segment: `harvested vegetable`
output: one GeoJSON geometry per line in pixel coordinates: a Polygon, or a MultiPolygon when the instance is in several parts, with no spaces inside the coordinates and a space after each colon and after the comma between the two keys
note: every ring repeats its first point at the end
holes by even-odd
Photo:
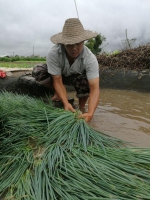
{"type": "Polygon", "coordinates": [[[3,92],[0,95],[0,173],[0,199],[9,200],[7,199],[36,200],[86,200],[129,199],[150,199],[150,149],[138,148],[133,148],[122,141],[108,136],[102,132],[95,131],[82,119],[78,119],[79,112],[74,113],[53,107],[51,103],[47,104],[40,100],[26,96],[3,92]]]}

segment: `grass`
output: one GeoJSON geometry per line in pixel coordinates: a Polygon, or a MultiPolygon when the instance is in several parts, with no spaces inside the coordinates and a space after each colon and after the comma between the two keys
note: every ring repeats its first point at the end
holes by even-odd
{"type": "Polygon", "coordinates": [[[40,63],[44,63],[47,61],[16,61],[14,62],[0,62],[0,69],[1,67],[8,68],[31,68],[35,66],[35,65],[40,63]]]}

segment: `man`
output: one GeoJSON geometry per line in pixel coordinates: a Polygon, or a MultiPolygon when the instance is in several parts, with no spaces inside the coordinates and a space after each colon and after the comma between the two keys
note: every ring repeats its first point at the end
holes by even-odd
{"type": "Polygon", "coordinates": [[[53,86],[50,82],[46,84],[49,87],[53,87],[55,91],[54,95],[52,98],[53,101],[61,100],[64,106],[64,110],[69,110],[75,113],[75,109],[72,106],[68,101],[66,89],[64,85],[66,84],[73,85],[77,93],[77,96],[79,100],[79,107],[81,111],[82,111],[88,98],[88,111],[81,116],[88,122],[92,119],[96,108],[99,101],[99,93],[100,95],[99,86],[99,66],[96,58],[94,54],[84,45],[84,41],[97,36],[99,33],[94,33],[90,31],[84,30],[83,26],[78,18],[71,18],[66,20],[62,32],[55,35],[49,39],[55,44],[49,51],[47,55],[46,61],[48,70],[48,73],[52,76],[53,86]]]}

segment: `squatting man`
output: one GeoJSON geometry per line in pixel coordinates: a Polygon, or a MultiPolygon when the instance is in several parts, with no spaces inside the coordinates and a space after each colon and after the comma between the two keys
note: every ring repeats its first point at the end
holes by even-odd
{"type": "Polygon", "coordinates": [[[82,114],[82,116],[88,123],[92,118],[99,101],[100,90],[99,85],[99,66],[96,58],[94,54],[84,45],[84,41],[97,36],[99,34],[91,31],[84,30],[83,26],[78,18],[70,18],[65,21],[62,32],[55,35],[50,38],[51,42],[55,44],[49,51],[46,58],[47,69],[50,77],[47,80],[43,85],[51,89],[53,88],[55,92],[53,98],[52,96],[52,101],[56,101],[61,100],[64,106],[64,109],[70,111],[75,112],[75,110],[71,104],[69,103],[66,90],[65,85],[73,85],[76,91],[76,95],[79,100],[79,109],[82,111],[88,99],[88,108],[87,112],[82,114]]]}

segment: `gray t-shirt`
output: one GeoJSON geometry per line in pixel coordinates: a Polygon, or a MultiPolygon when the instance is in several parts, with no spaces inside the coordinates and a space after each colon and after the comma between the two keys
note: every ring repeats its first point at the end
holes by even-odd
{"type": "Polygon", "coordinates": [[[85,46],[80,54],[76,59],[74,63],[70,66],[69,62],[66,56],[64,45],[60,44],[57,44],[53,46],[48,52],[46,59],[48,70],[48,72],[52,75],[59,75],[63,74],[65,76],[69,76],[73,74],[82,74],[85,70],[87,77],[88,80],[99,77],[99,67],[98,62],[94,54],[85,46]]]}

